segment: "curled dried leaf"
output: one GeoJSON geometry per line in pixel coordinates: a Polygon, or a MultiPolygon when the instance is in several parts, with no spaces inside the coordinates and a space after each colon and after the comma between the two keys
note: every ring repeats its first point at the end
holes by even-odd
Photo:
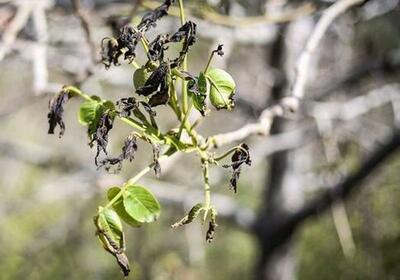
{"type": "Polygon", "coordinates": [[[160,150],[160,146],[156,144],[152,143],[153,155],[153,162],[154,164],[153,169],[157,178],[158,177],[161,175],[161,167],[159,162],[160,150]]]}
{"type": "Polygon", "coordinates": [[[170,226],[172,227],[170,228],[176,228],[192,222],[200,213],[203,209],[203,204],[201,203],[197,203],[196,205],[192,207],[188,214],[179,221],[170,226]]]}
{"type": "Polygon", "coordinates": [[[49,105],[48,121],[49,125],[48,134],[54,134],[54,130],[57,125],[60,127],[59,137],[61,138],[63,135],[65,131],[65,124],[63,120],[63,115],[64,109],[63,107],[68,100],[71,96],[69,94],[67,90],[62,89],[59,93],[50,100],[49,105]]]}
{"type": "Polygon", "coordinates": [[[213,50],[213,52],[211,53],[216,54],[222,57],[224,55],[223,48],[223,44],[219,44],[217,48],[218,49],[213,50]]]}
{"type": "Polygon", "coordinates": [[[118,60],[120,56],[122,53],[121,49],[122,49],[119,45],[117,40],[114,38],[105,37],[101,42],[101,54],[102,62],[107,70],[111,65],[119,65],[119,61],[118,60]]]}
{"type": "Polygon", "coordinates": [[[116,66],[119,65],[119,58],[124,52],[124,60],[132,61],[136,57],[135,52],[138,42],[141,37],[141,33],[137,32],[133,26],[128,24],[121,28],[119,34],[117,38],[111,38],[107,37],[102,40],[101,49],[102,62],[105,66],[107,70],[112,64],[116,66]]]}
{"type": "Polygon", "coordinates": [[[184,25],[180,27],[178,31],[174,34],[172,36],[170,39],[171,42],[179,42],[183,40],[183,44],[182,49],[179,54],[179,57],[174,60],[171,64],[171,68],[174,68],[181,65],[183,62],[185,56],[188,52],[190,48],[196,41],[196,25],[195,23],[191,21],[187,21],[184,25]]]}
{"type": "Polygon", "coordinates": [[[141,21],[138,26],[139,31],[146,31],[150,29],[151,28],[156,26],[156,21],[163,17],[163,16],[168,15],[168,10],[170,6],[174,1],[175,0],[166,0],[166,1],[154,10],[149,12],[144,15],[141,21]]]}
{"type": "Polygon", "coordinates": [[[109,157],[102,160],[98,161],[98,168],[99,168],[104,166],[106,171],[109,172],[114,173],[118,173],[120,172],[122,168],[122,164],[124,160],[128,160],[132,162],[135,156],[136,152],[138,148],[137,143],[137,137],[134,135],[130,135],[125,139],[124,144],[122,148],[122,153],[117,157],[109,157]],[[110,171],[113,166],[114,170],[110,171]]]}
{"type": "Polygon", "coordinates": [[[209,244],[210,243],[213,241],[215,233],[215,230],[218,225],[216,222],[216,220],[217,212],[215,208],[210,208],[211,212],[209,224],[209,227],[206,233],[206,240],[209,244]]]}
{"type": "Polygon", "coordinates": [[[92,147],[95,142],[96,144],[97,150],[95,158],[95,162],[96,166],[99,166],[98,157],[99,157],[101,152],[103,152],[106,156],[107,154],[108,136],[109,131],[111,130],[113,126],[114,116],[113,117],[110,111],[106,111],[101,116],[94,133],[92,136],[92,141],[88,144],[92,147]]]}
{"type": "Polygon", "coordinates": [[[149,60],[154,61],[164,61],[164,53],[168,48],[169,47],[165,46],[170,41],[168,37],[168,35],[158,35],[149,45],[149,51],[147,55],[148,55],[149,60]]]}
{"type": "Polygon", "coordinates": [[[167,104],[169,97],[169,89],[167,81],[168,67],[168,63],[162,63],[150,76],[146,82],[145,85],[137,89],[137,93],[140,95],[148,96],[152,95],[149,101],[149,105],[154,108],[155,106],[167,104]]]}
{"type": "Polygon", "coordinates": [[[168,72],[168,66],[166,63],[162,63],[155,71],[154,70],[148,79],[147,80],[144,86],[138,88],[136,92],[140,95],[147,96],[148,96],[152,94],[158,90],[163,83],[166,83],[166,76],[168,72]]]}
{"type": "Polygon", "coordinates": [[[232,158],[232,163],[229,165],[224,165],[223,167],[227,168],[232,167],[232,176],[230,180],[230,189],[233,189],[236,194],[237,192],[237,182],[240,176],[241,172],[241,168],[242,164],[246,164],[250,166],[251,164],[249,149],[248,145],[244,143],[241,143],[237,148],[233,154],[231,160],[232,158]]]}
{"type": "Polygon", "coordinates": [[[127,98],[123,98],[116,102],[117,107],[121,110],[119,114],[122,117],[129,117],[131,114],[132,110],[137,109],[138,109],[138,103],[137,103],[135,98],[133,97],[129,97],[127,98]]]}

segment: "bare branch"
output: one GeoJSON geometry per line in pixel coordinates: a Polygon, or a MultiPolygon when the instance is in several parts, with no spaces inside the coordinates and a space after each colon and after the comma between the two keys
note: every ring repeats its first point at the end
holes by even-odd
{"type": "MultiPolygon", "coordinates": [[[[232,27],[253,27],[258,25],[289,22],[306,16],[312,14],[316,9],[314,5],[310,3],[306,3],[298,7],[275,14],[267,14],[258,16],[248,17],[235,17],[223,15],[209,9],[205,9],[203,8],[199,9],[198,5],[188,11],[187,15],[190,17],[198,17],[205,20],[209,21],[215,24],[232,27]]],[[[140,5],[148,9],[153,10],[160,4],[155,1],[148,0],[146,1],[141,1],[140,5]]],[[[169,14],[173,16],[179,17],[179,9],[176,7],[170,7],[169,14]]]]}
{"type": "Polygon", "coordinates": [[[18,7],[17,13],[5,31],[2,37],[3,41],[0,46],[0,61],[4,59],[5,56],[9,51],[17,36],[19,31],[23,28],[28,20],[31,13],[37,1],[22,1],[18,7]]]}
{"type": "Polygon", "coordinates": [[[373,109],[384,105],[391,102],[400,102],[400,84],[389,84],[380,88],[372,90],[368,94],[354,98],[346,102],[332,103],[334,102],[324,103],[318,103],[318,102],[311,104],[310,113],[313,117],[321,121],[343,120],[344,121],[349,120],[366,113],[373,109]]]}
{"type": "Polygon", "coordinates": [[[322,213],[330,207],[330,206],[338,201],[345,199],[353,192],[360,187],[363,180],[367,177],[388,158],[388,157],[396,152],[400,146],[400,130],[398,129],[393,132],[393,135],[386,140],[384,144],[379,147],[368,157],[366,159],[360,167],[355,173],[349,175],[336,185],[327,189],[324,193],[312,201],[308,203],[301,209],[291,217],[292,222],[294,227],[301,223],[305,219],[322,213]]]}
{"type": "Polygon", "coordinates": [[[306,85],[308,77],[308,73],[310,72],[310,64],[312,56],[328,28],[337,17],[353,6],[361,3],[364,0],[340,0],[335,3],[327,9],[324,12],[314,29],[310,37],[304,50],[301,55],[297,65],[297,73],[293,87],[292,95],[300,99],[304,97],[306,85]]]}
{"type": "Polygon", "coordinates": [[[325,10],[325,11],[316,25],[306,45],[305,49],[301,55],[297,67],[297,74],[293,87],[292,96],[287,97],[282,99],[281,102],[263,111],[257,123],[249,124],[235,131],[210,137],[209,142],[213,144],[216,147],[238,141],[240,141],[252,135],[268,135],[270,131],[271,125],[274,117],[284,115],[288,112],[293,112],[298,110],[300,100],[304,97],[305,88],[309,71],[311,58],[313,53],[316,49],[326,31],[332,22],[341,14],[351,7],[362,2],[362,0],[342,0],[337,2],[325,10]]]}
{"type": "Polygon", "coordinates": [[[97,64],[98,62],[97,56],[96,45],[93,39],[93,38],[89,22],[89,19],[87,13],[82,9],[80,0],[71,0],[72,4],[75,14],[80,21],[82,27],[84,31],[86,39],[86,41],[90,49],[91,56],[93,64],[97,64]]]}

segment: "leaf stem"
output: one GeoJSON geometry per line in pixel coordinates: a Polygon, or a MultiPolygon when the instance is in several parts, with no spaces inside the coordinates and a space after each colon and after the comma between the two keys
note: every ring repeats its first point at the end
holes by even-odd
{"type": "Polygon", "coordinates": [[[62,90],[67,91],[74,94],[78,95],[82,98],[88,101],[92,101],[92,98],[88,95],[84,93],[76,87],[72,86],[64,86],[62,90]]]}
{"type": "MultiPolygon", "coordinates": [[[[187,83],[183,78],[181,83],[182,85],[182,111],[183,117],[180,119],[184,119],[185,117],[185,115],[189,114],[188,109],[188,96],[187,89],[186,85],[187,83]]],[[[185,21],[185,13],[183,4],[183,0],[179,0],[179,4],[180,18],[181,25],[184,25],[185,21]]],[[[184,71],[187,71],[187,56],[185,55],[183,60],[183,64],[182,67],[184,71]]]]}
{"type": "Polygon", "coordinates": [[[205,212],[204,214],[203,221],[205,221],[208,213],[209,208],[210,210],[211,200],[211,195],[210,190],[211,188],[209,184],[209,164],[207,160],[208,159],[202,159],[202,164],[204,183],[204,201],[205,199],[204,206],[205,212]]]}
{"type": "MultiPolygon", "coordinates": [[[[130,126],[135,128],[141,132],[147,132],[152,140],[159,142],[163,140],[158,130],[150,126],[145,127],[139,122],[131,118],[123,117],[121,117],[117,115],[118,120],[119,119],[130,126]]],[[[77,88],[73,86],[65,86],[64,85],[63,90],[67,91],[73,94],[75,94],[88,101],[92,101],[93,99],[88,95],[84,93],[80,90],[77,88]]]]}
{"type": "MultiPolygon", "coordinates": [[[[110,208],[123,194],[129,186],[135,184],[139,179],[145,175],[154,167],[155,163],[152,163],[143,169],[137,174],[126,182],[121,189],[119,193],[115,196],[114,196],[112,200],[110,200],[104,208],[110,208]]],[[[164,160],[173,154],[170,154],[167,153],[163,155],[157,160],[160,162],[164,160]]]]}
{"type": "Polygon", "coordinates": [[[212,51],[210,56],[206,66],[204,70],[204,74],[206,74],[208,70],[214,56],[214,51],[212,51]]]}

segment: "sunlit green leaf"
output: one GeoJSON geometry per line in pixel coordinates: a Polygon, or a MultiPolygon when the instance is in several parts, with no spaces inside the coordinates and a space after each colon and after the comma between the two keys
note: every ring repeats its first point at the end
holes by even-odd
{"type": "Polygon", "coordinates": [[[111,240],[118,244],[122,241],[121,240],[123,229],[121,221],[118,215],[114,210],[107,208],[99,207],[99,210],[98,215],[96,218],[96,225],[98,229],[99,230],[104,234],[108,236],[111,240]]]}
{"type": "MultiPolygon", "coordinates": [[[[113,208],[117,213],[122,220],[128,224],[134,227],[139,227],[143,224],[141,223],[130,216],[126,211],[124,207],[123,201],[123,197],[122,196],[114,203],[112,204],[113,208]]],[[[109,201],[110,201],[119,193],[121,189],[118,187],[113,187],[108,190],[107,195],[109,201]]]]}
{"type": "Polygon", "coordinates": [[[87,101],[81,104],[78,117],[79,117],[79,122],[83,125],[88,125],[93,122],[96,117],[96,112],[101,105],[101,103],[95,100],[91,100],[93,101],[87,101]]]}
{"type": "Polygon", "coordinates": [[[231,110],[234,106],[233,97],[235,93],[236,86],[234,81],[231,75],[225,71],[221,69],[212,69],[207,72],[207,77],[211,84],[210,95],[210,100],[213,106],[219,109],[226,109],[231,110]]]}
{"type": "Polygon", "coordinates": [[[126,190],[123,195],[123,202],[126,212],[134,219],[142,223],[148,223],[153,222],[157,219],[160,214],[160,204],[151,192],[146,188],[142,186],[136,185],[130,185],[126,190]]]}

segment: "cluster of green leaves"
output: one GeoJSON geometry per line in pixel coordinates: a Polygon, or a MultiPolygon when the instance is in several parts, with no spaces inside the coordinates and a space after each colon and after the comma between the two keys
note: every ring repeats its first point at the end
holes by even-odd
{"type": "Polygon", "coordinates": [[[137,141],[139,139],[153,146],[153,162],[147,167],[120,187],[114,186],[107,191],[108,204],[98,208],[98,212],[94,219],[98,238],[105,250],[115,257],[125,276],[130,273],[129,262],[125,254],[125,242],[122,221],[133,228],[156,221],[160,214],[160,205],[155,196],[146,187],[137,185],[137,181],[152,168],[158,176],[161,171],[159,161],[177,152],[197,153],[201,159],[204,182],[205,201],[194,206],[185,217],[171,227],[174,228],[191,222],[202,213],[203,225],[208,219],[207,241],[212,242],[216,226],[217,210],[211,204],[208,177],[209,165],[219,165],[219,161],[232,154],[232,164],[223,166],[233,168],[231,183],[236,193],[236,182],[240,174],[240,166],[244,163],[251,164],[247,145],[243,144],[234,147],[222,156],[216,156],[211,150],[214,146],[195,131],[195,123],[191,124],[188,119],[192,106],[202,114],[200,120],[208,114],[207,100],[218,110],[222,109],[231,110],[234,106],[234,97],[236,85],[231,75],[223,70],[209,67],[214,54],[223,55],[221,44],[212,54],[204,70],[197,75],[187,72],[186,57],[190,48],[195,43],[196,25],[191,21],[184,23],[184,12],[181,8],[182,26],[173,34],[158,35],[151,43],[146,37],[146,32],[155,26],[156,21],[166,14],[173,1],[167,0],[155,10],[144,15],[140,24],[135,27],[131,25],[122,26],[118,38],[105,38],[102,42],[102,55],[104,65],[108,68],[112,65],[119,65],[119,59],[123,54],[125,59],[137,68],[133,74],[133,84],[136,94],[115,102],[104,100],[97,96],[89,96],[74,86],[65,86],[62,90],[50,103],[49,122],[50,126],[49,133],[53,133],[57,124],[64,132],[65,126],[62,120],[63,106],[70,98],[77,96],[86,100],[81,105],[79,111],[79,122],[87,128],[90,146],[97,145],[97,151],[95,162],[98,167],[106,166],[108,172],[112,166],[117,166],[117,172],[121,167],[124,160],[132,161],[138,148],[137,141]],[[120,157],[110,157],[107,151],[108,135],[116,118],[131,126],[135,130],[126,138],[120,157]],[[176,128],[165,132],[160,131],[157,121],[155,108],[161,105],[168,106],[177,117],[178,123],[176,128]],[[140,41],[148,57],[148,61],[140,67],[135,60],[135,48],[140,41]],[[171,43],[182,43],[182,49],[178,57],[174,59],[166,58],[165,52],[171,43]],[[181,80],[180,103],[176,88],[177,80],[181,80]],[[160,149],[164,151],[160,157],[160,149]],[[181,137],[185,133],[188,137],[181,137]]]}

